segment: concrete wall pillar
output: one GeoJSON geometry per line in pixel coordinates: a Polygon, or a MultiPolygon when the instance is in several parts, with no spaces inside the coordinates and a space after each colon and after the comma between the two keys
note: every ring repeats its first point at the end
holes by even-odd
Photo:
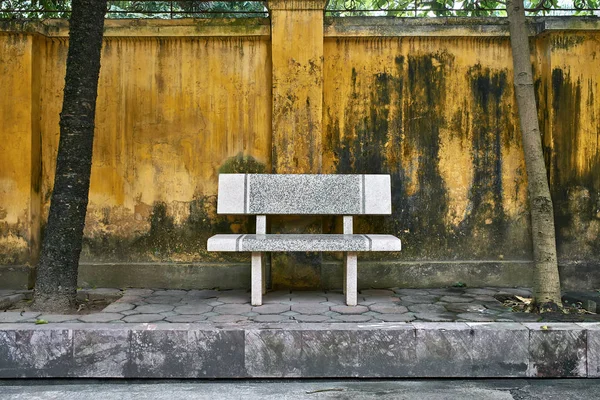
{"type": "Polygon", "coordinates": [[[323,17],[326,0],[270,0],[268,4],[271,20],[273,102],[272,107],[272,164],[274,173],[320,173],[322,164],[322,113],[323,77],[323,17]]]}
{"type": "MultiPolygon", "coordinates": [[[[320,173],[322,169],[323,41],[323,17],[326,0],[272,0],[267,2],[271,17],[272,69],[272,173],[320,173]]],[[[272,253],[271,258],[271,287],[314,288],[321,286],[321,253],[272,253]]],[[[318,233],[322,231],[322,218],[296,217],[273,218],[271,225],[271,233],[318,233]]]]}

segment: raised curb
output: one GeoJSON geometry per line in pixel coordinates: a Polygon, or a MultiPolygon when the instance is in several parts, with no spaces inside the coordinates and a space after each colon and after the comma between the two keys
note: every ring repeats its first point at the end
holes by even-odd
{"type": "Polygon", "coordinates": [[[464,322],[434,323],[413,323],[317,324],[312,323],[192,324],[148,324],[71,323],[40,325],[0,324],[0,378],[71,377],[106,378],[294,378],[451,377],[525,378],[530,377],[600,377],[600,323],[468,323],[464,322]]]}

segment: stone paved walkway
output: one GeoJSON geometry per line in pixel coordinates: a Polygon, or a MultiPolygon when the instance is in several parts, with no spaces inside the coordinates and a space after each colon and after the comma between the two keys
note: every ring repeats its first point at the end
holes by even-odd
{"type": "MultiPolygon", "coordinates": [[[[104,323],[226,323],[249,324],[256,322],[320,323],[347,322],[361,323],[368,322],[451,322],[456,321],[495,322],[534,322],[542,320],[540,315],[520,312],[513,312],[494,297],[500,294],[516,295],[528,297],[532,294],[527,288],[488,288],[399,289],[373,289],[360,291],[358,307],[349,307],[344,304],[344,295],[339,291],[273,291],[265,294],[263,306],[254,307],[249,304],[250,294],[246,291],[131,289],[84,289],[79,292],[79,298],[92,300],[107,298],[116,300],[100,312],[84,315],[63,315],[14,310],[0,312],[0,323],[35,323],[41,320],[51,323],[75,322],[104,323]]],[[[31,291],[5,291],[0,291],[0,308],[31,297],[31,291]]],[[[600,321],[597,314],[577,314],[557,318],[563,321],[600,321]]],[[[543,320],[556,321],[556,316],[545,316],[543,320]]]]}

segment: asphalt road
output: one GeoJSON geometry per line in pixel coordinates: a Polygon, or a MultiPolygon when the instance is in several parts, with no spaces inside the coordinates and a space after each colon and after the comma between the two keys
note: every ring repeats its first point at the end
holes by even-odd
{"type": "Polygon", "coordinates": [[[507,379],[501,380],[324,380],[230,381],[190,381],[118,380],[0,380],[0,399],[22,400],[53,399],[67,400],[142,399],[158,400],[163,399],[211,399],[258,399],[262,400],[311,399],[407,399],[430,400],[454,399],[517,400],[583,400],[600,399],[600,380],[583,379],[561,380],[529,380],[507,379]]]}

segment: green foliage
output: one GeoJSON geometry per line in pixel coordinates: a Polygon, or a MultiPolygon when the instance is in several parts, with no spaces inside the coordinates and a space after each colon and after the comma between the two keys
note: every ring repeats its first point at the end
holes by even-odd
{"type": "MultiPolygon", "coordinates": [[[[327,15],[340,17],[349,16],[415,17],[445,17],[454,16],[469,17],[506,16],[504,0],[329,0],[326,9],[327,15]]],[[[110,0],[108,4],[107,18],[157,18],[161,19],[182,18],[216,18],[263,17],[268,15],[264,1],[210,1],[188,0],[148,0],[124,1],[110,0]]],[[[71,7],[71,0],[0,0],[0,19],[23,19],[68,18],[71,7]]],[[[528,15],[593,15],[600,16],[600,0],[525,0],[528,15]]]]}
{"type": "MultiPolygon", "coordinates": [[[[161,19],[178,18],[218,18],[267,16],[267,11],[262,1],[223,1],[171,0],[156,1],[152,0],[122,1],[113,0],[108,2],[107,18],[157,18],[161,19]]],[[[0,0],[0,19],[33,19],[56,18],[68,18],[71,7],[71,0],[0,0]]]]}
{"type": "Polygon", "coordinates": [[[113,1],[109,2],[109,7],[108,18],[115,18],[206,18],[249,17],[266,15],[266,11],[262,2],[252,1],[238,1],[234,2],[220,1],[204,1],[183,0],[179,1],[113,1]]]}
{"type": "Polygon", "coordinates": [[[219,174],[226,173],[266,173],[266,166],[255,159],[251,156],[247,155],[246,156],[242,153],[238,153],[236,156],[229,158],[223,163],[219,169],[219,174]]]}
{"type": "Polygon", "coordinates": [[[71,0],[0,0],[0,19],[16,19],[14,18],[25,19],[52,18],[68,18],[71,5],[71,0]]]}
{"type": "MultiPolygon", "coordinates": [[[[329,0],[327,7],[328,14],[332,16],[362,16],[366,15],[408,17],[425,17],[470,16],[475,17],[498,16],[505,16],[505,0],[374,0],[329,0]]],[[[535,0],[529,1],[525,0],[528,15],[599,15],[600,0],[535,0]]]]}

